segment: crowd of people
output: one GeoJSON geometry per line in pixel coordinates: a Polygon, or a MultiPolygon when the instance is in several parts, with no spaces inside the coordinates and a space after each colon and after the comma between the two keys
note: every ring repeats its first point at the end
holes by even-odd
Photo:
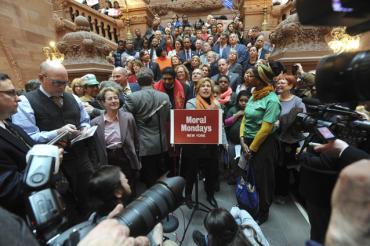
{"type": "MultiPolygon", "coordinates": [[[[238,17],[228,22],[218,21],[212,16],[208,16],[205,22],[200,20],[192,25],[184,14],[181,20],[175,15],[164,28],[158,15],[143,36],[137,28],[134,40],[120,40],[111,60],[115,67],[110,76],[103,81],[98,81],[95,75],[90,73],[70,81],[65,67],[60,63],[49,61],[41,63],[38,78],[26,84],[26,93],[18,97],[10,78],[4,74],[0,74],[0,144],[0,206],[23,217],[25,213],[22,179],[26,165],[26,152],[35,144],[46,144],[64,131],[72,138],[83,133],[92,126],[97,126],[94,137],[74,144],[58,143],[64,150],[61,183],[67,182],[68,188],[60,191],[75,222],[81,221],[92,211],[97,211],[104,217],[119,203],[127,204],[137,196],[136,187],[139,178],[149,189],[162,175],[181,175],[186,179],[185,204],[191,209],[194,204],[192,197],[194,183],[199,169],[204,177],[206,198],[210,205],[217,208],[218,204],[214,194],[220,190],[221,167],[233,165],[237,173],[244,169],[243,163],[233,163],[236,146],[241,145],[241,152],[253,170],[259,199],[259,211],[251,216],[259,225],[268,220],[270,206],[275,198],[285,198],[289,191],[289,176],[288,165],[294,165],[296,150],[301,139],[286,143],[279,137],[284,126],[284,119],[294,107],[306,112],[302,97],[315,96],[314,73],[304,72],[301,64],[295,64],[290,75],[282,64],[268,59],[272,48],[257,25],[244,34],[243,24],[238,17]],[[169,145],[170,109],[223,110],[223,146],[209,144],[176,146],[169,145]],[[220,157],[220,153],[227,153],[229,162],[220,157]]],[[[199,245],[252,245],[244,234],[239,235],[238,224],[226,221],[234,216],[221,209],[207,215],[206,227],[211,239],[195,233],[199,245]],[[211,223],[217,223],[215,216],[225,217],[225,227],[232,227],[232,233],[226,237],[219,237],[224,232],[211,223]],[[216,243],[216,238],[222,238],[222,244],[216,243]]],[[[265,239],[257,224],[253,224],[257,232],[260,245],[266,245],[265,239]]],[[[323,242],[324,227],[316,240],[323,242]]],[[[235,184],[235,180],[230,176],[229,184],[235,184]]],[[[241,212],[233,210],[232,214],[241,212]]]]}

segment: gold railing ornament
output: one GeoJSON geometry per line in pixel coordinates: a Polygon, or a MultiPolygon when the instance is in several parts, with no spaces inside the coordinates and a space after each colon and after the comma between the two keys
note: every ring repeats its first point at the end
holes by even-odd
{"type": "Polygon", "coordinates": [[[329,47],[333,50],[334,53],[339,54],[344,52],[353,51],[357,50],[359,48],[360,44],[360,36],[350,36],[350,35],[346,33],[346,29],[343,27],[338,27],[332,29],[331,33],[332,41],[331,39],[328,43],[329,47]]]}
{"type": "Polygon", "coordinates": [[[268,11],[267,4],[267,0],[264,1],[263,14],[263,21],[261,25],[262,29],[262,31],[267,31],[268,27],[268,16],[267,9],[268,11]]]}
{"type": "Polygon", "coordinates": [[[127,0],[125,0],[125,4],[126,8],[125,7],[126,16],[125,18],[122,14],[121,20],[122,19],[127,26],[127,28],[126,39],[129,40],[133,40],[133,36],[131,32],[131,20],[129,16],[129,12],[127,0]]]}
{"type": "Polygon", "coordinates": [[[64,54],[60,53],[56,46],[55,42],[51,40],[48,47],[44,47],[43,46],[42,51],[46,58],[46,61],[57,61],[61,63],[63,62],[64,58],[64,54]]]}

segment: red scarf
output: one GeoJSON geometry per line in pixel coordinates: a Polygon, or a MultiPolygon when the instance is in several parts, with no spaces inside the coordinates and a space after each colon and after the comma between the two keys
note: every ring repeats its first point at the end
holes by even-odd
{"type": "Polygon", "coordinates": [[[229,102],[232,94],[232,90],[231,87],[227,87],[229,88],[223,93],[219,95],[219,99],[218,99],[220,103],[220,104],[224,105],[229,102]]]}
{"type": "Polygon", "coordinates": [[[172,45],[166,45],[166,49],[167,53],[168,53],[174,49],[172,45]]]}
{"type": "MultiPolygon", "coordinates": [[[[181,83],[181,82],[176,79],[175,78],[174,85],[174,97],[175,109],[183,109],[185,104],[185,98],[184,89],[181,83]]],[[[166,93],[166,89],[164,86],[164,82],[165,81],[161,80],[154,84],[154,89],[166,93]]]]}

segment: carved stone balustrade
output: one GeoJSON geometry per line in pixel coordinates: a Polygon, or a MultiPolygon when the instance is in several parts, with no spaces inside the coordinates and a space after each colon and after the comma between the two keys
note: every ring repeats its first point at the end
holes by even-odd
{"type": "Polygon", "coordinates": [[[95,33],[90,31],[90,23],[86,17],[78,16],[75,19],[76,31],[67,33],[57,44],[59,51],[64,54],[64,59],[63,63],[67,69],[70,79],[83,76],[88,73],[92,73],[95,74],[98,80],[107,80],[112,72],[113,65],[109,63],[106,58],[109,54],[109,53],[117,48],[117,44],[102,37],[95,33]]]}
{"type": "Polygon", "coordinates": [[[77,2],[73,0],[53,0],[53,6],[54,12],[57,16],[54,16],[56,27],[57,32],[60,32],[62,36],[69,31],[74,31],[73,23],[77,16],[83,16],[87,18],[89,25],[91,31],[111,41],[116,42],[119,40],[119,31],[117,27],[117,20],[109,16],[102,14],[86,5],[77,2]]]}

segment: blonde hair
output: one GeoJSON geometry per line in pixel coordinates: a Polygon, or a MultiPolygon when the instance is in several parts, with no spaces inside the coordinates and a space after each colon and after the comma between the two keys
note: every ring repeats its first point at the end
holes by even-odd
{"type": "Polygon", "coordinates": [[[73,80],[71,84],[71,87],[72,89],[77,86],[83,86],[83,82],[80,78],[77,78],[73,79],[73,80]]]}
{"type": "Polygon", "coordinates": [[[211,87],[211,94],[215,93],[214,92],[214,86],[215,84],[213,80],[207,77],[200,79],[196,84],[195,90],[196,88],[196,93],[198,93],[201,86],[207,82],[210,83],[211,87]]]}

